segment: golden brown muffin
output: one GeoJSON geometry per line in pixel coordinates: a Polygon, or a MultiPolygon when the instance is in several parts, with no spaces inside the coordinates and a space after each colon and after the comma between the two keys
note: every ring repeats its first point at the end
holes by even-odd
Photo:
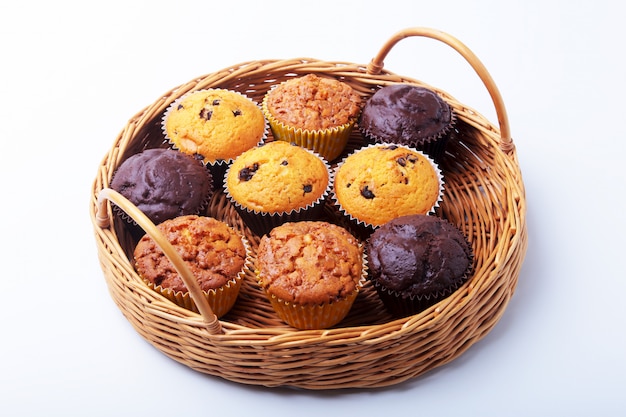
{"type": "Polygon", "coordinates": [[[359,94],[347,84],[332,78],[320,77],[314,74],[309,74],[301,77],[293,78],[278,85],[267,93],[263,101],[262,106],[265,116],[268,120],[275,139],[294,143],[315,151],[329,161],[335,159],[344,149],[350,134],[360,112],[362,100],[359,94]]]}
{"type": "Polygon", "coordinates": [[[361,98],[349,85],[337,80],[329,78],[323,78],[313,74],[309,74],[302,77],[294,78],[279,85],[268,93],[266,105],[269,112],[277,121],[298,128],[308,130],[323,130],[343,125],[354,120],[360,110],[361,98]]]}
{"type": "Polygon", "coordinates": [[[339,226],[321,221],[315,222],[304,221],[284,224],[275,228],[261,239],[257,254],[257,272],[260,286],[265,290],[278,315],[290,325],[300,328],[323,328],[332,326],[342,320],[348,312],[361,286],[365,271],[363,251],[356,238],[339,226]]]}
{"type": "Polygon", "coordinates": [[[164,117],[163,124],[166,136],[173,145],[185,153],[199,156],[208,164],[214,164],[219,162],[232,160],[240,154],[263,141],[266,133],[266,122],[260,107],[254,102],[245,96],[237,92],[223,89],[207,89],[193,92],[183,97],[172,105],[164,117]]]}
{"type": "MultiPolygon", "coordinates": [[[[174,218],[156,226],[174,247],[188,265],[191,271],[196,278],[201,289],[208,295],[221,297],[218,305],[209,297],[209,301],[218,317],[230,309],[234,303],[241,284],[242,274],[247,261],[247,251],[245,242],[237,233],[226,224],[213,218],[193,215],[174,218]]],[[[193,305],[187,288],[171,262],[151,237],[145,235],[138,243],[134,251],[134,265],[140,277],[147,282],[150,287],[183,306],[189,308],[193,305]]]]}
{"type": "Polygon", "coordinates": [[[431,214],[441,199],[443,188],[443,181],[441,173],[432,160],[417,150],[403,146],[384,144],[378,144],[362,148],[348,156],[335,170],[334,197],[340,209],[353,219],[366,225],[377,227],[396,217],[411,214],[431,214]]]}

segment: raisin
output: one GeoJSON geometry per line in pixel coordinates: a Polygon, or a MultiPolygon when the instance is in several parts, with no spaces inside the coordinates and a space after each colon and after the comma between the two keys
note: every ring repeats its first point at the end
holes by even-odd
{"type": "Polygon", "coordinates": [[[287,160],[283,160],[281,163],[281,165],[286,166],[288,165],[288,161],[287,160]]]}
{"type": "Polygon", "coordinates": [[[214,99],[212,103],[212,105],[216,106],[220,105],[220,100],[218,99],[214,99]]]}
{"type": "Polygon", "coordinates": [[[382,149],[389,150],[394,150],[398,148],[398,146],[396,145],[390,145],[382,149]]]}
{"type": "Polygon", "coordinates": [[[367,199],[371,199],[375,198],[375,194],[371,191],[367,185],[365,185],[360,191],[362,196],[367,199]]]}
{"type": "Polygon", "coordinates": [[[232,112],[235,117],[242,115],[242,114],[241,110],[237,109],[238,110],[235,110],[232,112]]]}
{"type": "Polygon", "coordinates": [[[205,108],[203,108],[200,112],[199,114],[200,118],[207,120],[207,121],[211,119],[212,115],[212,111],[205,108]]]}
{"type": "Polygon", "coordinates": [[[251,180],[253,176],[258,169],[259,167],[258,163],[254,163],[251,167],[246,167],[240,170],[238,176],[239,180],[243,181],[247,181],[251,180]]]}
{"type": "Polygon", "coordinates": [[[177,110],[181,110],[185,108],[184,107],[182,104],[180,104],[177,106],[177,110]]]}
{"type": "Polygon", "coordinates": [[[417,157],[411,155],[411,156],[408,157],[408,161],[414,164],[418,161],[417,157]]]}
{"type": "Polygon", "coordinates": [[[305,184],[303,187],[304,194],[309,193],[311,192],[313,188],[311,184],[305,184]]]}

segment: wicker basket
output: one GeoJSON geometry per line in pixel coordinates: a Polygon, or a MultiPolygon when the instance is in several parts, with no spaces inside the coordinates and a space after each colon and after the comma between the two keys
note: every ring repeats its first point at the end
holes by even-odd
{"type": "MultiPolygon", "coordinates": [[[[514,146],[510,135],[506,111],[497,88],[483,65],[467,47],[450,35],[426,28],[412,28],[397,33],[384,46],[368,66],[341,62],[327,62],[310,59],[276,60],[247,62],[195,79],[168,92],[130,119],[103,160],[94,183],[90,209],[101,266],[113,300],[140,335],[169,357],[197,371],[245,384],[269,386],[291,386],[314,390],[325,389],[381,387],[400,383],[453,360],[488,333],[501,317],[515,289],[527,244],[525,192],[514,146]],[[111,213],[109,200],[121,207],[158,241],[183,276],[193,296],[198,292],[197,285],[167,241],[160,239],[154,225],[135,207],[108,187],[112,174],[124,159],[146,148],[164,146],[160,124],[161,116],[170,103],[189,91],[213,87],[239,90],[259,102],[272,85],[298,75],[314,73],[332,76],[349,84],[367,99],[380,86],[399,82],[425,85],[419,81],[383,70],[383,60],[397,42],[409,36],[427,37],[443,42],[461,54],[477,73],[491,95],[498,116],[499,128],[492,125],[477,112],[434,87],[453,107],[458,117],[457,138],[449,143],[441,164],[446,180],[446,194],[437,214],[456,224],[468,237],[474,249],[474,274],[468,282],[451,296],[419,314],[401,319],[392,319],[385,311],[372,286],[366,284],[346,319],[330,330],[296,331],[279,320],[255,282],[252,270],[248,273],[235,307],[218,321],[202,297],[194,297],[200,313],[179,307],[148,288],[138,277],[129,261],[137,238],[125,223],[111,213]]],[[[259,240],[246,227],[222,194],[218,191],[206,213],[224,220],[243,232],[255,248],[259,240]]],[[[360,146],[361,136],[354,131],[348,146],[360,146]]]]}

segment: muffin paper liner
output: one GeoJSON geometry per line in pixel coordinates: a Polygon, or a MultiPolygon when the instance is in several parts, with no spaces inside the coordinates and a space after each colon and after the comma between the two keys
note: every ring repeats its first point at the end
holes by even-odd
{"type": "MultiPolygon", "coordinates": [[[[341,160],[336,166],[334,170],[334,177],[349,156],[367,148],[378,147],[395,146],[419,153],[424,156],[436,172],[439,182],[439,194],[437,199],[431,208],[427,213],[419,213],[422,214],[433,215],[443,200],[443,196],[445,191],[444,185],[445,185],[443,174],[437,163],[428,155],[423,152],[409,146],[392,143],[374,143],[362,147],[352,152],[341,160]]],[[[375,225],[362,220],[348,212],[340,203],[335,192],[334,183],[331,192],[331,196],[334,204],[340,213],[349,219],[355,229],[354,230],[361,238],[366,239],[375,230],[380,226],[375,225]]]]}
{"type": "MultiPolygon", "coordinates": [[[[161,119],[161,129],[165,139],[172,149],[181,151],[169,136],[166,129],[166,122],[169,115],[173,109],[177,107],[180,102],[192,94],[204,91],[227,91],[235,93],[249,100],[255,104],[262,110],[261,106],[256,102],[246,95],[235,90],[222,89],[218,88],[207,88],[188,92],[171,103],[165,111],[161,119]]],[[[215,187],[222,183],[226,171],[229,165],[235,158],[229,158],[227,159],[221,159],[214,161],[209,161],[204,159],[200,159],[209,169],[213,176],[215,187]]],[[[264,131],[261,137],[255,146],[262,145],[267,140],[269,131],[269,125],[267,119],[265,119],[264,131]]]]}
{"type": "Polygon", "coordinates": [[[330,194],[332,188],[334,173],[326,160],[318,154],[310,149],[303,148],[321,159],[325,166],[328,174],[328,184],[326,189],[322,195],[315,201],[304,207],[296,208],[286,212],[264,212],[248,208],[241,204],[232,197],[228,189],[226,180],[231,167],[231,165],[229,165],[223,179],[223,187],[226,197],[234,207],[246,225],[252,232],[258,236],[262,236],[270,231],[275,227],[288,222],[323,219],[324,213],[324,206],[326,201],[330,194]]]}
{"type": "Polygon", "coordinates": [[[372,282],[377,293],[382,302],[389,313],[396,317],[404,317],[422,312],[426,309],[451,295],[466,282],[470,276],[466,275],[457,282],[443,290],[421,296],[411,296],[403,297],[401,294],[387,288],[375,282],[372,282]]]}
{"type": "Polygon", "coordinates": [[[265,289],[262,283],[262,277],[259,270],[255,270],[259,286],[262,288],[274,310],[280,319],[295,328],[302,330],[324,329],[332,327],[341,322],[348,314],[351,309],[353,304],[366,281],[368,273],[367,262],[367,257],[363,245],[360,244],[363,250],[362,259],[362,269],[361,276],[354,291],[346,297],[340,300],[328,303],[308,305],[288,302],[281,299],[273,295],[265,289]]]}
{"type": "MultiPolygon", "coordinates": [[[[218,288],[206,291],[202,291],[213,311],[215,315],[219,318],[229,312],[234,305],[236,301],[247,270],[253,269],[253,258],[251,248],[246,238],[239,233],[236,232],[231,228],[241,239],[246,251],[246,255],[243,267],[239,273],[225,284],[218,288]]],[[[189,310],[199,313],[199,311],[188,291],[175,291],[160,285],[156,286],[152,283],[142,278],[149,288],[159,293],[166,298],[178,305],[189,310]]]]}
{"type": "Polygon", "coordinates": [[[285,124],[274,117],[269,110],[267,106],[268,97],[272,90],[279,85],[275,85],[264,97],[261,107],[272,132],[274,139],[293,143],[314,151],[324,157],[327,161],[331,162],[341,154],[347,145],[350,135],[358,118],[358,115],[347,123],[336,127],[318,130],[310,130],[293,127],[285,124]]]}

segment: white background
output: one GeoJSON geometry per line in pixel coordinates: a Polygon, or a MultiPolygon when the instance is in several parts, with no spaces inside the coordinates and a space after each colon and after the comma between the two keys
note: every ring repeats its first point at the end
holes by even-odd
{"type": "MultiPolygon", "coordinates": [[[[0,203],[1,273],[0,412],[3,416],[250,415],[258,416],[389,415],[460,416],[617,416],[626,414],[625,233],[624,115],[624,18],[615,1],[394,1],[158,1],[25,1],[3,2],[0,6],[0,203]],[[145,342],[123,317],[110,298],[98,262],[88,208],[91,185],[101,160],[128,119],[169,89],[202,75],[250,60],[308,57],[366,64],[393,33],[410,26],[431,26],[458,37],[480,57],[497,83],[505,100],[526,186],[528,211],[529,247],[515,296],[495,329],[457,360],[411,381],[385,389],[318,392],[245,386],[191,371],[168,358],[145,342]]],[[[453,50],[432,40],[411,38],[400,43],[386,59],[386,69],[436,85],[494,121],[493,105],[478,78],[453,50]]]]}

